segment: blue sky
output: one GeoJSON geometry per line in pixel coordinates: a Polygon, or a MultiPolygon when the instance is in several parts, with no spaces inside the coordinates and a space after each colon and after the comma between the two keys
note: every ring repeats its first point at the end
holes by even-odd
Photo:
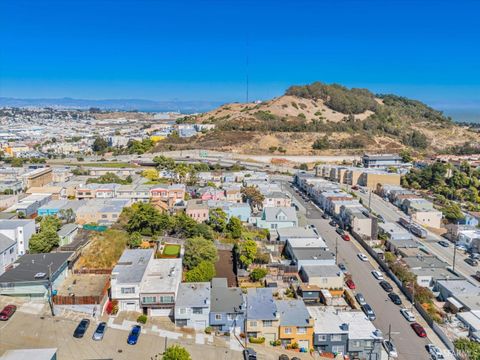
{"type": "Polygon", "coordinates": [[[394,92],[444,106],[477,106],[480,102],[480,2],[475,0],[437,1],[380,0],[376,1],[236,0],[169,0],[3,0],[0,5],[0,96],[17,97],[69,97],[93,99],[112,98],[138,98],[160,100],[198,100],[241,101],[245,99],[246,56],[248,44],[251,99],[266,99],[279,95],[290,85],[315,81],[336,82],[351,86],[367,87],[377,92],[394,92]]]}

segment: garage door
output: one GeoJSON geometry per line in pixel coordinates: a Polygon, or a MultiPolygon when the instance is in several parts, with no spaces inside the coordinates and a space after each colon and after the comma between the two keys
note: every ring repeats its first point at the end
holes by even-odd
{"type": "Polygon", "coordinates": [[[300,349],[304,349],[309,350],[309,341],[307,340],[299,340],[298,343],[300,349]]]}
{"type": "Polygon", "coordinates": [[[150,316],[162,316],[166,317],[171,315],[172,311],[172,309],[150,309],[150,316]]]}
{"type": "Polygon", "coordinates": [[[206,322],[205,320],[201,321],[203,320],[196,320],[194,324],[195,329],[205,329],[206,327],[206,322]]]}
{"type": "Polygon", "coordinates": [[[125,311],[135,311],[137,310],[136,305],[136,303],[134,302],[126,302],[125,305],[125,311]]]}
{"type": "Polygon", "coordinates": [[[276,339],[276,334],[274,333],[265,333],[265,339],[266,343],[269,343],[271,341],[275,341],[276,339]]]}

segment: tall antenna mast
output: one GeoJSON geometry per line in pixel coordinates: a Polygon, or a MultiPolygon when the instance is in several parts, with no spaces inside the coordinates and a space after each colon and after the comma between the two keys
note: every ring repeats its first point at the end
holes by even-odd
{"type": "Polygon", "coordinates": [[[248,33],[247,31],[246,38],[246,102],[248,105],[249,101],[249,38],[248,33]]]}

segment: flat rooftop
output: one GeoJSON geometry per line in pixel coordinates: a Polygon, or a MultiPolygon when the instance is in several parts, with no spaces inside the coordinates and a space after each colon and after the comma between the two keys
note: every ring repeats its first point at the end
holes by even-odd
{"type": "Polygon", "coordinates": [[[149,262],[140,286],[140,293],[172,293],[177,294],[178,287],[182,279],[182,259],[164,259],[153,259],[149,262]]]}

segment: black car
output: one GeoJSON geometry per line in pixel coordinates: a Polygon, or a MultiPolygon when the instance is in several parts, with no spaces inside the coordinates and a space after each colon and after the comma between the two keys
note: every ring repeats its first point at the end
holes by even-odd
{"type": "Polygon", "coordinates": [[[83,338],[83,337],[87,330],[89,326],[90,322],[90,320],[86,319],[82,319],[81,321],[76,328],[74,332],[73,337],[78,338],[83,338]]]}
{"type": "Polygon", "coordinates": [[[337,228],[336,231],[339,235],[343,235],[344,234],[344,230],[340,228],[337,228]]]}
{"type": "Polygon", "coordinates": [[[383,280],[381,281],[379,282],[381,283],[379,283],[382,288],[387,292],[392,292],[393,290],[393,288],[387,281],[383,280]]]}
{"type": "Polygon", "coordinates": [[[329,219],[329,218],[328,214],[324,213],[323,213],[321,217],[324,219],[329,219]]]}
{"type": "Polygon", "coordinates": [[[243,352],[244,360],[257,360],[257,355],[255,351],[251,348],[247,348],[243,350],[243,352]]]}
{"type": "Polygon", "coordinates": [[[471,266],[478,266],[478,261],[472,258],[466,258],[464,261],[471,266]]]}
{"type": "Polygon", "coordinates": [[[400,296],[393,292],[390,292],[388,295],[388,296],[394,304],[398,305],[402,305],[402,301],[400,297],[400,296]]]}
{"type": "Polygon", "coordinates": [[[448,241],[442,240],[437,243],[443,247],[449,247],[450,243],[448,241]]]}
{"type": "Polygon", "coordinates": [[[337,224],[335,220],[331,220],[329,223],[329,225],[334,226],[338,225],[337,224]]]}
{"type": "Polygon", "coordinates": [[[373,310],[369,304],[364,304],[366,305],[362,305],[361,308],[362,310],[370,321],[374,321],[376,318],[375,312],[373,310]]]}
{"type": "Polygon", "coordinates": [[[346,272],[347,270],[346,266],[342,263],[339,263],[338,266],[342,272],[346,272]]]}

